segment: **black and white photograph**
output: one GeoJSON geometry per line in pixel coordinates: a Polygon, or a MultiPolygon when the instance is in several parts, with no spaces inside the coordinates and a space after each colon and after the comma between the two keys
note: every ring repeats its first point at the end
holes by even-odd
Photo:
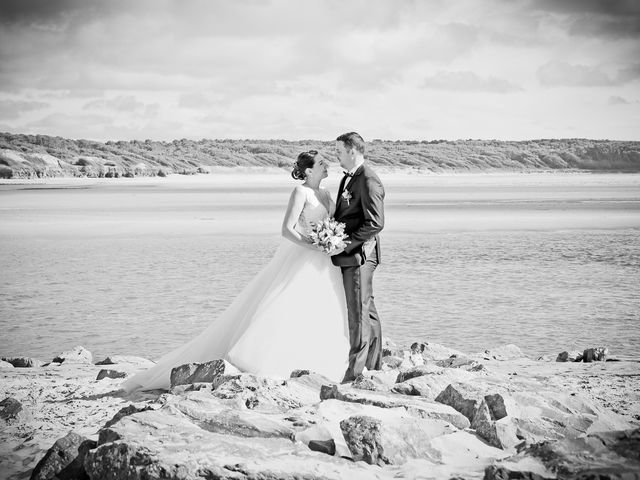
{"type": "Polygon", "coordinates": [[[640,1],[625,0],[0,0],[0,480],[371,480],[640,479],[640,1]]]}

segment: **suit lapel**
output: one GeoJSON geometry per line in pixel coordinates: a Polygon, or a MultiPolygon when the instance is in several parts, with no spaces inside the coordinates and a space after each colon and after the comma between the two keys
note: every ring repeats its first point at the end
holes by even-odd
{"type": "Polygon", "coordinates": [[[362,172],[364,168],[364,163],[359,166],[351,177],[344,176],[342,180],[339,187],[338,193],[338,197],[336,203],[336,212],[339,206],[341,206],[344,201],[343,196],[344,191],[352,192],[351,187],[355,185],[356,179],[362,172]]]}

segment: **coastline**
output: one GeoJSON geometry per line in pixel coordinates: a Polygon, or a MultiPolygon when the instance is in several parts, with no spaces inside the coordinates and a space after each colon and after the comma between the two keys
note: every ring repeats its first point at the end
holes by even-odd
{"type": "MultiPolygon", "coordinates": [[[[194,465],[226,465],[234,459],[230,446],[252,445],[241,461],[246,475],[227,478],[255,478],[277,472],[331,478],[391,478],[400,474],[405,478],[481,478],[489,467],[511,468],[525,457],[530,472],[550,474],[549,465],[535,455],[536,444],[561,445],[565,456],[580,455],[567,447],[581,438],[640,427],[640,389],[637,383],[637,363],[616,361],[581,363],[529,358],[513,345],[468,355],[440,345],[415,343],[410,347],[387,344],[383,371],[369,373],[351,386],[331,386],[328,380],[304,372],[284,383],[247,374],[236,374],[225,364],[214,378],[177,386],[169,392],[138,392],[127,395],[117,389],[123,378],[96,378],[104,368],[126,377],[152,364],[141,357],[113,356],[107,365],[92,364],[91,354],[80,347],[57,357],[64,362],[29,368],[0,367],[0,400],[11,397],[19,402],[23,411],[7,419],[0,435],[0,471],[10,480],[26,479],[52,443],[72,431],[80,437],[102,445],[88,454],[117,471],[120,457],[112,456],[111,446],[134,452],[143,447],[153,454],[153,460],[128,473],[139,479],[171,464],[193,473],[194,465]],[[374,466],[356,455],[346,433],[342,439],[335,429],[337,419],[362,415],[375,419],[384,426],[380,439],[392,461],[374,466]],[[463,397],[493,394],[503,397],[508,414],[498,420],[466,420],[454,398],[443,394],[454,387],[463,397]],[[309,450],[309,441],[314,440],[333,441],[346,459],[309,450]],[[408,441],[413,453],[399,453],[398,446],[408,441]],[[105,430],[104,425],[126,406],[127,410],[105,430]],[[288,450],[286,457],[279,457],[272,448],[288,450]],[[269,455],[276,455],[281,464],[268,462],[269,455]],[[510,428],[518,428],[518,438],[509,435],[510,428]]],[[[630,458],[616,467],[634,467],[630,458]]]]}

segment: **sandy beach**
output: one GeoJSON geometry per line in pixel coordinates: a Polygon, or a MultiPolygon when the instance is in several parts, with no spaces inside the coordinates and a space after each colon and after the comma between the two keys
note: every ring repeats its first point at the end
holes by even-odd
{"type": "MultiPolygon", "coordinates": [[[[517,455],[514,445],[496,447],[479,426],[467,427],[445,409],[447,400],[438,395],[449,384],[466,386],[469,390],[501,392],[519,405],[517,410],[510,402],[509,412],[518,422],[528,445],[544,439],[556,441],[606,431],[640,428],[640,391],[638,387],[638,364],[633,362],[562,363],[547,359],[526,358],[515,346],[467,355],[431,343],[421,355],[400,349],[387,356],[384,371],[367,373],[368,383],[338,391],[336,400],[327,399],[320,386],[329,384],[326,380],[309,377],[303,392],[297,378],[284,388],[266,378],[257,390],[250,375],[245,379],[247,387],[234,387],[233,399],[244,391],[258,395],[258,405],[270,398],[271,406],[252,410],[231,401],[225,408],[232,408],[246,422],[255,422],[254,415],[263,415],[262,426],[250,437],[272,437],[265,421],[281,422],[284,417],[316,418],[313,422],[303,421],[293,428],[295,453],[281,460],[280,469],[294,475],[301,469],[295,458],[311,460],[315,473],[337,479],[351,472],[358,478],[390,478],[401,474],[405,478],[481,478],[486,467],[517,455]],[[427,402],[439,397],[440,403],[423,405],[435,415],[461,426],[450,428],[457,432],[456,454],[446,450],[454,447],[448,440],[438,443],[435,439],[454,439],[443,432],[436,434],[428,449],[385,466],[364,468],[367,463],[330,457],[332,475],[327,472],[323,454],[309,451],[306,446],[310,440],[331,438],[351,456],[343,438],[335,436],[332,422],[349,415],[368,414],[397,427],[403,425],[402,405],[412,405],[421,398],[427,402]],[[585,424],[572,433],[540,419],[539,415],[585,424]],[[526,418],[537,422],[536,434],[527,433],[526,418]],[[303,406],[276,407],[283,399],[303,406]],[[404,364],[392,368],[392,357],[400,359],[404,364]],[[365,400],[369,394],[379,394],[379,400],[365,400]],[[409,395],[407,387],[419,390],[409,395]],[[430,464],[430,473],[420,470],[430,464]],[[379,407],[366,407],[371,402],[379,407]],[[457,355],[454,363],[449,356],[457,355]]],[[[117,389],[123,378],[96,378],[101,370],[108,369],[127,376],[151,364],[141,357],[115,357],[111,365],[95,365],[87,361],[67,361],[34,368],[13,368],[5,364],[0,371],[0,399],[10,397],[20,403],[23,411],[13,416],[3,415],[0,437],[0,471],[7,480],[27,479],[39,460],[56,440],[74,432],[87,439],[98,441],[101,429],[119,410],[131,405],[132,420],[141,415],[138,426],[146,424],[144,415],[155,414],[157,426],[166,420],[163,412],[180,410],[193,417],[197,403],[214,413],[218,407],[204,406],[215,398],[205,384],[190,392],[182,387],[173,389],[170,394],[159,392],[125,394],[117,389]],[[151,412],[135,413],[151,408],[151,412]]],[[[185,432],[184,445],[175,437],[171,440],[158,433],[156,440],[133,437],[128,442],[148,442],[148,448],[159,449],[155,461],[163,462],[170,449],[186,462],[190,455],[200,455],[199,464],[229,461],[231,453],[224,447],[198,453],[202,434],[185,432]]],[[[264,464],[266,450],[254,450],[251,457],[244,460],[249,465],[254,461],[266,472],[275,467],[264,464]]],[[[230,423],[223,438],[240,439],[230,423]]],[[[132,424],[120,431],[121,439],[133,434],[132,424]]],[[[545,468],[532,455],[533,469],[545,468]]],[[[425,423],[425,428],[435,428],[434,421],[425,423]]],[[[176,436],[185,427],[174,426],[176,436]]],[[[627,464],[617,466],[632,468],[633,462],[627,464]]]]}

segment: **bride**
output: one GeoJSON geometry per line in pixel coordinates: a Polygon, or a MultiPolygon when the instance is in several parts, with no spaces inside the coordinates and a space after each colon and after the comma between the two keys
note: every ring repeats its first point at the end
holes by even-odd
{"type": "Polygon", "coordinates": [[[131,377],[122,384],[124,391],[163,389],[170,388],[170,375],[172,368],[188,363],[199,363],[224,358],[240,370],[274,378],[287,378],[294,369],[308,369],[339,382],[348,366],[349,338],[345,297],[340,269],[333,266],[330,257],[312,244],[308,237],[312,224],[334,214],[335,205],[328,190],[320,187],[320,182],[328,176],[325,161],[316,158],[318,151],[310,150],[299,155],[292,171],[293,178],[304,181],[292,191],[282,227],[282,240],[273,257],[260,273],[255,276],[224,312],[197,336],[187,343],[166,354],[152,367],[131,377]]]}

